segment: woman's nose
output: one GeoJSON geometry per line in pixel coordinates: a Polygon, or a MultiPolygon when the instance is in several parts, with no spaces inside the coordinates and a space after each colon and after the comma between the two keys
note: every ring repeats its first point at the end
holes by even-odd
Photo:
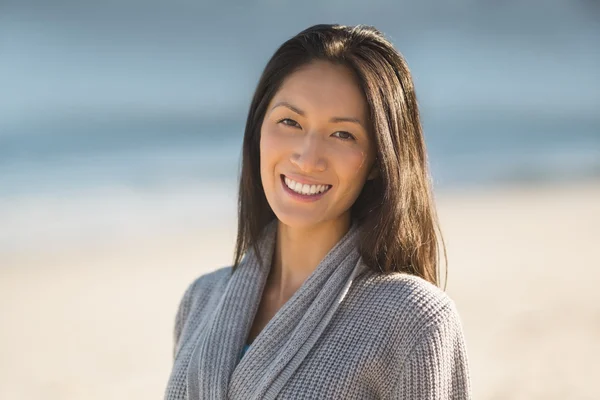
{"type": "Polygon", "coordinates": [[[307,134],[302,139],[297,148],[293,152],[291,158],[291,162],[304,173],[321,172],[325,170],[327,166],[324,154],[323,144],[317,134],[307,134]]]}

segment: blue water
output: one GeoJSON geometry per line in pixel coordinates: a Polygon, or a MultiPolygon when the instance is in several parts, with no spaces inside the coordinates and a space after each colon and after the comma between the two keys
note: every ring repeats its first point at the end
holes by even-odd
{"type": "MultiPolygon", "coordinates": [[[[227,126],[203,126],[202,122],[176,123],[165,121],[113,121],[90,128],[75,122],[47,126],[42,132],[5,135],[0,137],[0,194],[38,194],[62,189],[91,187],[101,185],[117,185],[149,188],[179,182],[192,185],[210,182],[228,182],[232,187],[236,184],[243,131],[243,121],[227,126]]],[[[424,124],[434,185],[439,188],[512,182],[537,182],[600,177],[600,120],[570,119],[536,119],[503,115],[492,118],[459,120],[425,120],[424,124]]]]}

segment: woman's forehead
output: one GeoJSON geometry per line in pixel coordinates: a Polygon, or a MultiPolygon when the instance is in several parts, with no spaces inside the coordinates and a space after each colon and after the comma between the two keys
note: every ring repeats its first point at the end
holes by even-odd
{"type": "Polygon", "coordinates": [[[317,61],[306,65],[292,73],[284,80],[280,88],[271,101],[270,108],[279,103],[286,103],[308,114],[329,114],[333,117],[352,117],[365,122],[367,114],[367,105],[360,85],[352,70],[345,66],[322,61],[317,61]]]}

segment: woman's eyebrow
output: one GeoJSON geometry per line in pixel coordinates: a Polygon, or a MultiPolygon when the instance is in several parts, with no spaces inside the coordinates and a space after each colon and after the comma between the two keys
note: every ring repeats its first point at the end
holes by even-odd
{"type": "Polygon", "coordinates": [[[276,108],[281,106],[285,107],[298,114],[302,116],[305,116],[305,112],[301,110],[296,107],[285,101],[281,101],[277,103],[270,109],[272,110],[276,108]]]}
{"type": "MultiPolygon", "coordinates": [[[[272,110],[276,108],[281,106],[285,107],[298,114],[302,116],[306,116],[306,113],[298,108],[289,103],[285,101],[280,101],[274,105],[271,109],[272,110]]],[[[330,120],[332,123],[347,122],[355,123],[359,125],[364,128],[364,126],[358,118],[350,117],[332,117],[330,120]]]]}

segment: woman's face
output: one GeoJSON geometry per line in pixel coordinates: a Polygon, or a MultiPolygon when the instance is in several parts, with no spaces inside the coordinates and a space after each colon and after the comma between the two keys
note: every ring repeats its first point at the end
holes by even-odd
{"type": "Polygon", "coordinates": [[[261,128],[260,151],[260,166],[262,183],[268,202],[279,220],[288,226],[307,227],[326,222],[336,222],[349,217],[350,208],[358,197],[366,180],[376,177],[377,170],[373,167],[375,156],[375,147],[369,131],[368,109],[363,93],[351,70],[346,67],[322,61],[310,63],[288,76],[269,104],[261,128]]]}

